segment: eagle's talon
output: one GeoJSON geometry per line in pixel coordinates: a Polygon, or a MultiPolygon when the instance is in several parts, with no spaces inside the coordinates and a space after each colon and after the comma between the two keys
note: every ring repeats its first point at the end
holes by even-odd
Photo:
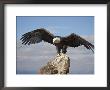
{"type": "Polygon", "coordinates": [[[58,52],[57,57],[61,56],[60,52],[59,54],[58,52]]]}

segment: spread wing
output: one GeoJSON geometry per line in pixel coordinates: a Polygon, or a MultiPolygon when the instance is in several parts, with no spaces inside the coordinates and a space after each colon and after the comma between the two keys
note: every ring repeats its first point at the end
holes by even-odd
{"type": "Polygon", "coordinates": [[[23,34],[20,40],[22,40],[22,44],[26,44],[25,45],[27,44],[30,45],[31,44],[40,43],[42,40],[49,43],[53,44],[53,41],[54,35],[47,31],[48,30],[42,29],[38,29],[30,32],[26,32],[28,33],[23,34]]]}
{"type": "Polygon", "coordinates": [[[73,47],[77,47],[83,45],[88,49],[92,50],[92,52],[94,48],[94,44],[93,46],[90,42],[87,41],[83,38],[73,33],[72,34],[68,36],[63,38],[63,42],[68,46],[73,47]]]}

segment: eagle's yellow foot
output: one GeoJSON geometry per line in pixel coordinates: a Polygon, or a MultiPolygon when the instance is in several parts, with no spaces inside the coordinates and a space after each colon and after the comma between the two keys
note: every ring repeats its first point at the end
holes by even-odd
{"type": "Polygon", "coordinates": [[[58,52],[57,57],[61,56],[60,52],[59,54],[58,52]]]}

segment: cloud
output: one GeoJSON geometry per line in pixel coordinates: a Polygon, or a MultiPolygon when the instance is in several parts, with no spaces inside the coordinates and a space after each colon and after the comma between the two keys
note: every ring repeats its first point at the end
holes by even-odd
{"type": "MultiPolygon", "coordinates": [[[[50,44],[45,42],[45,43],[43,42],[41,43],[28,46],[29,45],[23,45],[22,46],[21,41],[17,40],[17,61],[16,59],[17,65],[17,74],[34,74],[38,73],[39,69],[43,66],[46,65],[47,62],[55,57],[56,53],[56,47],[50,44]]],[[[94,55],[92,51],[88,50],[85,48],[83,47],[85,46],[79,46],[81,47],[73,48],[69,47],[68,50],[67,54],[69,57],[71,61],[70,66],[70,74],[94,74],[94,55]]],[[[94,43],[94,36],[92,35],[90,36],[81,36],[83,37],[87,40],[92,43],[94,43]]]]}

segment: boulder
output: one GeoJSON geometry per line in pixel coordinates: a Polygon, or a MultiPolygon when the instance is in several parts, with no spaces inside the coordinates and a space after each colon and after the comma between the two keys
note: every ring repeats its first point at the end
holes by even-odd
{"type": "Polygon", "coordinates": [[[42,74],[68,74],[69,73],[70,61],[69,57],[65,54],[61,53],[59,54],[61,55],[57,55],[54,59],[49,61],[46,66],[44,66],[40,69],[39,73],[42,74]]]}

